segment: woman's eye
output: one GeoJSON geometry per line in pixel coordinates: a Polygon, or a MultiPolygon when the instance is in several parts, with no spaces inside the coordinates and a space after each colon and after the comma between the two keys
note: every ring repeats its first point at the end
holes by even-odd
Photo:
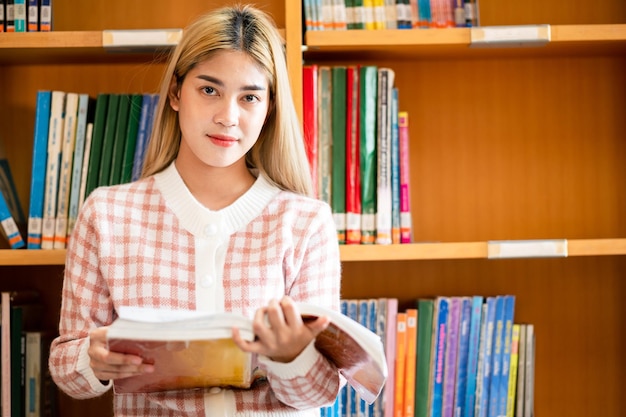
{"type": "Polygon", "coordinates": [[[204,87],[203,90],[205,94],[209,95],[213,95],[215,93],[215,89],[212,87],[204,87]]]}
{"type": "Polygon", "coordinates": [[[247,95],[244,97],[244,101],[249,102],[251,102],[258,101],[258,100],[257,96],[253,95],[247,95]]]}

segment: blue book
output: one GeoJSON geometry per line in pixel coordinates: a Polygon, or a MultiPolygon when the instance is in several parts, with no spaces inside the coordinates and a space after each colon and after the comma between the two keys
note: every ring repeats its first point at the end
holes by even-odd
{"type": "Polygon", "coordinates": [[[471,314],[469,336],[469,342],[467,362],[467,377],[465,393],[465,400],[461,412],[460,417],[474,417],[476,394],[476,389],[478,362],[479,345],[482,316],[483,296],[473,296],[471,303],[471,314]]]}
{"type": "Polygon", "coordinates": [[[488,417],[498,417],[500,384],[502,373],[502,361],[504,334],[504,296],[496,296],[495,323],[492,346],[493,346],[492,357],[491,375],[489,387],[489,396],[488,417]]]}
{"type": "Polygon", "coordinates": [[[40,3],[40,15],[39,13],[40,21],[39,30],[43,32],[52,30],[52,0],[41,0],[40,3]]]}
{"type": "Polygon", "coordinates": [[[391,159],[391,191],[392,195],[391,208],[392,236],[392,243],[400,243],[400,230],[401,225],[400,214],[400,149],[399,142],[398,119],[398,88],[392,88],[391,111],[391,141],[390,145],[391,159]]]}
{"type": "MultiPolygon", "coordinates": [[[[377,299],[368,299],[367,323],[366,327],[374,333],[378,335],[379,317],[379,308],[377,299]]],[[[361,409],[365,409],[365,416],[373,417],[377,406],[377,403],[380,402],[382,397],[378,396],[380,397],[374,402],[368,405],[365,401],[361,400],[361,409]]]]}
{"type": "MultiPolygon", "coordinates": [[[[362,299],[358,301],[358,308],[357,312],[358,316],[358,320],[357,321],[365,327],[371,330],[370,323],[372,322],[371,318],[371,314],[370,310],[372,307],[369,299],[362,299]]],[[[356,391],[353,391],[352,397],[354,398],[356,408],[351,409],[351,415],[357,417],[366,417],[369,409],[367,403],[360,398],[356,391]]],[[[353,404],[351,401],[351,405],[353,404]]]]}
{"type": "Polygon", "coordinates": [[[477,377],[479,380],[477,381],[478,387],[476,400],[477,404],[475,413],[476,417],[487,417],[489,405],[489,391],[492,372],[491,368],[493,364],[493,338],[495,325],[496,309],[496,297],[487,297],[485,309],[483,313],[485,317],[484,320],[484,327],[479,354],[479,371],[477,377]]]}
{"type": "Polygon", "coordinates": [[[31,172],[31,184],[28,222],[27,249],[41,249],[42,225],[43,219],[44,199],[48,138],[48,133],[50,117],[51,95],[51,91],[40,90],[37,95],[35,114],[35,122],[33,144],[33,152],[31,172]]]}
{"type": "Polygon", "coordinates": [[[507,403],[508,397],[510,361],[511,354],[512,332],[514,320],[515,296],[511,295],[506,295],[504,298],[504,325],[503,346],[501,372],[501,378],[499,388],[499,402],[497,416],[505,416],[507,411],[507,403]]]}
{"type": "Polygon", "coordinates": [[[437,314],[434,320],[436,328],[435,333],[434,344],[435,348],[432,355],[433,359],[434,368],[432,386],[433,384],[432,393],[431,417],[442,417],[443,395],[443,384],[445,368],[445,355],[447,331],[447,327],[449,312],[449,299],[446,297],[437,297],[436,302],[438,305],[437,310],[437,314]]]}
{"type": "Polygon", "coordinates": [[[2,232],[6,237],[11,248],[16,249],[23,247],[25,245],[20,233],[17,225],[9,209],[9,207],[3,193],[0,190],[0,224],[2,232]]]}
{"type": "Polygon", "coordinates": [[[143,96],[141,112],[134,155],[131,181],[135,181],[140,178],[143,167],[146,147],[151,133],[154,113],[158,96],[154,94],[144,94],[143,96]]]}
{"type": "Polygon", "coordinates": [[[430,2],[430,0],[418,0],[418,24],[419,28],[425,29],[430,27],[432,20],[430,2]]]}
{"type": "Polygon", "coordinates": [[[472,299],[469,297],[461,297],[461,313],[459,329],[459,343],[457,363],[454,408],[454,415],[460,417],[463,413],[465,401],[465,395],[467,384],[468,359],[470,339],[470,331],[472,308],[472,299]]]}

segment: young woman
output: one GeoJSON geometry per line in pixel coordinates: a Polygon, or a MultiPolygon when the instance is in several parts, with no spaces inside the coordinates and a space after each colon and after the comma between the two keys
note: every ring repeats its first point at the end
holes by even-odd
{"type": "Polygon", "coordinates": [[[250,390],[226,389],[187,390],[138,394],[114,394],[115,416],[319,416],[318,408],[333,402],[341,385],[337,369],[314,348],[313,338],[329,324],[326,316],[304,325],[294,301],[304,301],[339,309],[340,263],[335,228],[329,206],[309,196],[311,188],[307,161],[290,91],[282,42],[271,20],[265,14],[249,6],[222,8],[202,17],[184,31],[183,39],[174,51],[163,79],[153,132],[145,160],[143,178],[135,183],[96,189],[85,202],[68,247],[58,339],[52,342],[49,365],[55,383],[72,398],[93,398],[111,389],[114,380],[154,371],[153,365],[144,364],[141,357],[108,351],[105,335],[120,306],[236,312],[254,318],[255,341],[245,342],[234,329],[233,338],[242,350],[258,354],[267,378],[256,382],[250,390]]]}

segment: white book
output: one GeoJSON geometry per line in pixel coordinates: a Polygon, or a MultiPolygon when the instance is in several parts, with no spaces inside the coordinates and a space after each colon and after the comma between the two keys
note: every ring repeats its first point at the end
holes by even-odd
{"type": "Polygon", "coordinates": [[[42,249],[53,249],[54,245],[58,184],[61,160],[62,140],[65,103],[66,93],[61,91],[53,91],[52,94],[48,141],[48,145],[45,186],[43,222],[42,229],[42,249]]]}
{"type": "Polygon", "coordinates": [[[89,100],[88,94],[80,94],[78,104],[78,112],[76,124],[76,136],[74,150],[74,156],[72,166],[70,189],[68,218],[67,225],[67,239],[69,239],[78,215],[80,199],[80,192],[83,173],[83,167],[85,148],[87,126],[88,122],[89,100]]]}
{"type": "Polygon", "coordinates": [[[394,83],[395,74],[393,70],[388,68],[378,68],[378,109],[377,113],[378,117],[377,148],[377,187],[376,244],[392,244],[391,234],[392,230],[392,199],[391,176],[391,109],[392,91],[394,83]]]}
{"type": "Polygon", "coordinates": [[[78,111],[78,105],[79,95],[76,93],[66,93],[66,102],[63,132],[63,138],[61,156],[61,163],[59,173],[59,183],[57,199],[57,210],[55,224],[55,229],[53,249],[63,249],[66,247],[69,206],[70,187],[72,172],[72,166],[76,137],[76,130],[78,111]]]}

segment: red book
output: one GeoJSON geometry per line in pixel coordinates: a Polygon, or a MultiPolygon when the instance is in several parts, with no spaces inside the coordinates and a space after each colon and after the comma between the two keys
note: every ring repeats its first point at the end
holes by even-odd
{"type": "Polygon", "coordinates": [[[314,194],[317,198],[318,194],[318,123],[317,84],[317,65],[305,65],[303,68],[303,125],[304,143],[309,164],[314,194]]]}
{"type": "Polygon", "coordinates": [[[361,203],[360,170],[359,111],[360,113],[359,92],[359,67],[350,65],[347,69],[346,88],[347,105],[346,118],[346,231],[346,244],[361,244],[361,203]]]}

